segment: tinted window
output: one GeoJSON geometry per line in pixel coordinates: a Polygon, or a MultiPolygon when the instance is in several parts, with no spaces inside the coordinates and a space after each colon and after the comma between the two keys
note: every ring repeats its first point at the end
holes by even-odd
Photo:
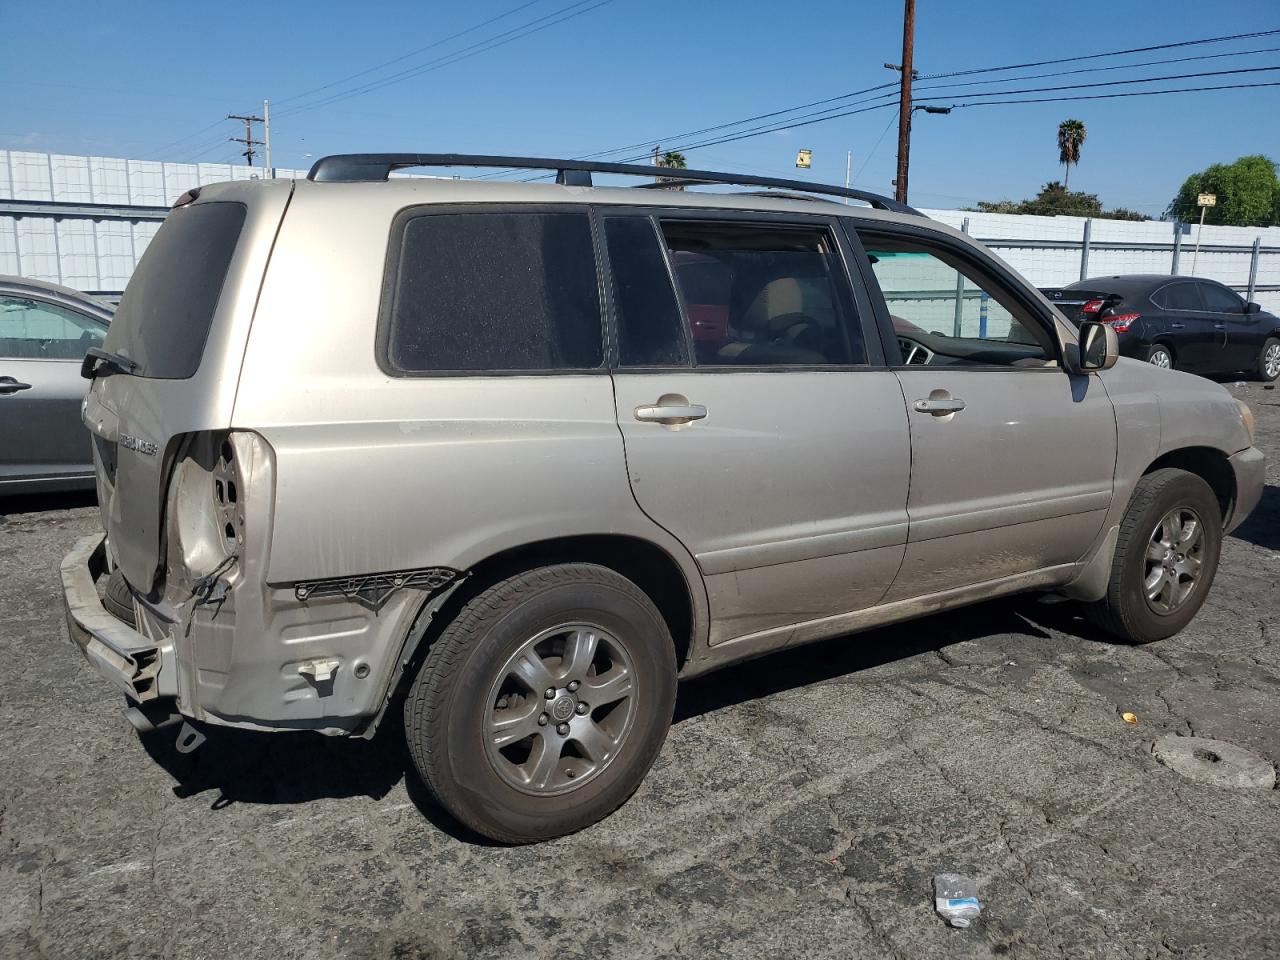
{"type": "Polygon", "coordinates": [[[596,369],[603,361],[601,314],[596,266],[587,213],[461,213],[413,216],[403,221],[385,354],[392,367],[402,372],[596,369]]]}
{"type": "Polygon", "coordinates": [[[1208,311],[1222,313],[1242,313],[1244,302],[1240,297],[1233,292],[1215,284],[1199,284],[1208,311]]]}
{"type": "Polygon", "coordinates": [[[106,339],[105,348],[134,360],[139,366],[136,375],[153,378],[180,379],[192,376],[198,368],[225,279],[245,218],[246,208],[240,203],[212,202],[179,207],[171,211],[146,250],[127,287],[106,339]]]}
{"type": "Polygon", "coordinates": [[[1170,284],[1155,293],[1152,298],[1161,308],[1172,310],[1193,310],[1198,311],[1204,309],[1197,284],[1188,282],[1170,284]]]}
{"type": "Polygon", "coordinates": [[[1057,356],[1045,331],[1015,298],[980,267],[949,249],[928,247],[908,238],[864,235],[863,240],[906,362],[914,363],[1015,366],[1041,366],[1057,356]]]}
{"type": "Polygon", "coordinates": [[[688,320],[698,365],[823,365],[867,362],[850,291],[834,242],[825,228],[747,224],[665,221],[662,228],[688,320]]]}
{"type": "Polygon", "coordinates": [[[101,346],[106,330],[106,323],[43,301],[13,296],[0,296],[0,357],[19,359],[54,359],[81,360],[89,347],[101,346]]]}
{"type": "Polygon", "coordinates": [[[650,220],[639,217],[610,217],[605,219],[605,230],[613,281],[613,292],[619,330],[619,359],[622,366],[682,365],[688,363],[688,349],[675,296],[657,235],[650,220]]]}

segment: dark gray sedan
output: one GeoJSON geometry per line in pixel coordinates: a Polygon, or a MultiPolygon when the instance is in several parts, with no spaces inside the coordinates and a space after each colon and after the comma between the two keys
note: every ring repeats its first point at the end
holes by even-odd
{"type": "Polygon", "coordinates": [[[113,311],[109,304],[64,286],[21,278],[0,276],[0,495],[94,488],[90,435],[80,420],[81,405],[88,383],[79,374],[87,348],[101,346],[113,311]]]}
{"type": "Polygon", "coordinates": [[[1259,380],[1272,381],[1280,377],[1280,319],[1253,302],[1247,302],[1228,286],[1213,280],[1163,275],[1122,275],[1087,279],[1062,287],[1041,290],[1071,321],[1098,320],[1116,330],[1122,354],[1163,367],[1203,374],[1250,373],[1259,380]]]}

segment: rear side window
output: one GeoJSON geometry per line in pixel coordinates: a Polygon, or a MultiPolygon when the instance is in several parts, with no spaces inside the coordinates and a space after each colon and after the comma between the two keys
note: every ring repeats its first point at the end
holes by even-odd
{"type": "Polygon", "coordinates": [[[406,375],[456,371],[493,372],[596,369],[603,364],[602,319],[596,263],[587,213],[469,213],[405,215],[396,233],[392,286],[380,350],[390,372],[406,375]]]}
{"type": "Polygon", "coordinates": [[[103,348],[132,359],[139,365],[135,375],[149,378],[186,379],[197,371],[225,280],[246,217],[245,205],[231,202],[207,202],[176,208],[168,215],[138,264],[111,323],[103,348]]]}
{"type": "Polygon", "coordinates": [[[1204,306],[1197,285],[1192,282],[1182,282],[1168,285],[1156,292],[1152,298],[1157,305],[1167,310],[1203,310],[1204,306]]]}

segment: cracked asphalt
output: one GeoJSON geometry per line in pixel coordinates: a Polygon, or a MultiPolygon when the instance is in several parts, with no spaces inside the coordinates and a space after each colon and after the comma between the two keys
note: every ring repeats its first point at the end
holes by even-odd
{"type": "Polygon", "coordinates": [[[1252,402],[1270,461],[1264,503],[1224,547],[1220,571],[1206,608],[1182,635],[1144,649],[1113,645],[1083,623],[1072,606],[1019,597],[779,654],[682,685],[675,724],[655,768],[632,800],[605,822],[566,839],[523,848],[494,847],[468,835],[429,804],[393,729],[372,742],[331,740],[306,734],[216,736],[192,756],[176,754],[171,730],[141,738],[122,719],[119,699],[68,644],[62,617],[57,561],[78,537],[97,528],[94,508],[83,498],[0,501],[0,956],[19,958],[321,958],[884,957],[1272,957],[1280,955],[1280,797],[1276,790],[1229,790],[1188,780],[1153,759],[1152,742],[1167,732],[1218,738],[1280,762],[1280,393],[1253,384],[1230,389],[1252,402]],[[933,912],[931,878],[943,870],[969,873],[980,880],[983,918],[966,931],[947,928],[933,912]]]}

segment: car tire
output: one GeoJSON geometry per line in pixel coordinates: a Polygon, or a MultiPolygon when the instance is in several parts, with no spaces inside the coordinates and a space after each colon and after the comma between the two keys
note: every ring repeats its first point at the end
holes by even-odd
{"type": "Polygon", "coordinates": [[[1120,526],[1107,592],[1102,600],[1086,605],[1086,613],[1095,624],[1123,641],[1142,645],[1169,637],[1183,629],[1199,611],[1212,584],[1220,556],[1222,529],[1221,508],[1213,491],[1201,477],[1179,469],[1164,468],[1143,476],[1136,486],[1120,526]],[[1196,523],[1195,533],[1189,534],[1188,521],[1196,523]]]}
{"type": "Polygon", "coordinates": [[[538,568],[497,583],[467,602],[431,646],[409,690],[404,707],[406,741],[414,763],[430,793],[456,819],[479,834],[503,843],[522,844],[569,834],[604,818],[632,795],[655,760],[669,729],[675,702],[677,670],[673,643],[663,616],[641,588],[609,568],[577,563],[538,568]]]}
{"type": "Polygon", "coordinates": [[[1255,374],[1258,379],[1264,382],[1273,382],[1280,376],[1280,339],[1272,337],[1265,341],[1259,353],[1255,374]]]}
{"type": "Polygon", "coordinates": [[[1175,369],[1175,356],[1170,348],[1162,344],[1155,344],[1147,350],[1147,362],[1155,366],[1167,369],[1175,369]]]}
{"type": "Polygon", "coordinates": [[[131,590],[121,571],[117,568],[109,576],[105,586],[103,598],[103,605],[113,616],[132,627],[136,627],[136,620],[131,590]]]}

